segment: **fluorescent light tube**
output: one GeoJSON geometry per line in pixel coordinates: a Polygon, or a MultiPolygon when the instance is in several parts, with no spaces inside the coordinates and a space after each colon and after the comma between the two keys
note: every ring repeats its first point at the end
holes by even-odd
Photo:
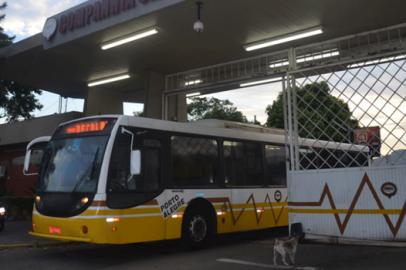
{"type": "Polygon", "coordinates": [[[308,29],[303,31],[290,34],[283,36],[278,37],[255,43],[244,46],[245,51],[251,51],[277,45],[284,43],[313,36],[318,35],[323,33],[323,29],[321,27],[317,27],[317,28],[308,29]]]}
{"type": "Polygon", "coordinates": [[[119,46],[137,40],[153,35],[157,34],[158,32],[157,28],[154,27],[154,28],[149,29],[144,31],[135,33],[135,34],[118,39],[114,40],[115,41],[108,42],[102,45],[101,48],[103,50],[111,49],[111,48],[119,46]]]}
{"type": "Polygon", "coordinates": [[[188,97],[188,98],[201,95],[201,93],[199,92],[195,92],[187,94],[186,93],[186,97],[188,97]]]}
{"type": "Polygon", "coordinates": [[[327,50],[329,51],[325,51],[315,54],[310,54],[302,56],[301,56],[297,59],[297,63],[309,62],[311,61],[338,56],[340,55],[340,52],[337,50],[327,50]]]}
{"type": "Polygon", "coordinates": [[[202,80],[198,79],[197,80],[193,80],[185,82],[185,86],[189,86],[199,84],[203,82],[202,80]]]}
{"type": "MultiPolygon", "coordinates": [[[[338,56],[340,55],[340,52],[336,49],[332,49],[334,50],[328,50],[313,54],[309,54],[300,56],[298,56],[296,62],[299,63],[309,62],[322,59],[338,56]]],[[[283,60],[274,62],[269,65],[270,68],[276,68],[290,65],[286,58],[283,60]]]]}
{"type": "Polygon", "coordinates": [[[348,65],[347,68],[356,68],[370,65],[374,65],[392,61],[403,60],[405,57],[406,59],[406,55],[398,55],[400,56],[388,57],[379,59],[356,63],[348,65]]]}
{"type": "Polygon", "coordinates": [[[269,79],[261,80],[245,83],[240,84],[240,87],[245,87],[261,84],[269,83],[279,81],[283,80],[282,79],[281,77],[276,77],[278,78],[273,78],[269,79]]]}
{"type": "Polygon", "coordinates": [[[270,68],[277,68],[287,66],[289,65],[289,62],[287,61],[277,61],[279,62],[274,62],[269,65],[270,68]]]}
{"type": "Polygon", "coordinates": [[[130,78],[130,75],[128,74],[124,74],[126,75],[122,75],[109,78],[99,80],[91,82],[88,83],[88,87],[93,87],[99,85],[105,84],[118,81],[123,80],[130,78]]]}

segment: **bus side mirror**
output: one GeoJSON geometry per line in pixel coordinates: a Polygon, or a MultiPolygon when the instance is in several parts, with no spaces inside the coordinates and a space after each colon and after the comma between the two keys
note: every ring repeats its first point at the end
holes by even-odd
{"type": "Polygon", "coordinates": [[[42,136],[44,137],[40,137],[33,140],[27,145],[26,150],[25,159],[24,157],[23,175],[28,176],[38,175],[38,172],[32,173],[29,172],[30,166],[31,161],[32,149],[34,149],[34,158],[33,158],[39,165],[40,159],[39,155],[38,157],[38,151],[36,150],[43,150],[48,142],[50,141],[51,137],[49,136],[42,136]]]}
{"type": "Polygon", "coordinates": [[[141,151],[139,150],[132,150],[131,153],[131,158],[130,169],[131,175],[139,175],[141,172],[141,151]]]}
{"type": "Polygon", "coordinates": [[[24,160],[23,174],[26,176],[34,175],[38,175],[38,173],[29,173],[30,162],[31,156],[31,149],[29,149],[28,151],[27,149],[24,160]]]}

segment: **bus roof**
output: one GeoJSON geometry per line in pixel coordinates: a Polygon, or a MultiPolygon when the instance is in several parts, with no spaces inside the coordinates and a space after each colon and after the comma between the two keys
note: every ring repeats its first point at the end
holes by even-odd
{"type": "MultiPolygon", "coordinates": [[[[79,119],[61,124],[61,126],[74,122],[85,120],[103,118],[116,118],[119,125],[124,125],[150,129],[181,133],[194,134],[208,136],[212,136],[232,139],[243,140],[258,141],[282,145],[286,142],[285,130],[272,128],[267,128],[256,125],[220,120],[214,119],[210,119],[187,123],[162,120],[140,117],[121,115],[99,115],[79,119]]],[[[346,150],[369,152],[368,146],[353,144],[316,140],[305,138],[299,138],[299,144],[305,147],[322,148],[346,150]]]]}

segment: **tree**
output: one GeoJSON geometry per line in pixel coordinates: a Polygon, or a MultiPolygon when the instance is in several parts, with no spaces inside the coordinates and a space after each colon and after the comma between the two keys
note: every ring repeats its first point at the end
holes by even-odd
{"type": "MultiPolygon", "coordinates": [[[[12,44],[13,40],[16,37],[11,37],[4,33],[4,29],[0,26],[0,48],[7,46],[11,44],[12,44]]],[[[4,3],[0,5],[0,10],[4,10],[7,6],[7,3],[4,3]]],[[[5,18],[5,14],[1,15],[0,16],[0,21],[4,19],[5,18]]]]}
{"type": "MultiPolygon", "coordinates": [[[[340,142],[345,141],[352,141],[352,130],[358,127],[358,120],[353,119],[352,114],[347,103],[331,95],[329,87],[326,82],[314,83],[308,84],[301,88],[296,89],[298,113],[297,114],[299,125],[299,136],[309,138],[315,138],[325,140],[332,140],[340,142]]],[[[281,92],[271,106],[267,105],[266,112],[268,116],[266,126],[277,128],[284,128],[283,98],[281,92]]]]}
{"type": "Polygon", "coordinates": [[[265,111],[268,117],[267,116],[267,121],[265,125],[268,127],[279,128],[284,128],[284,113],[283,108],[284,106],[282,93],[279,93],[276,100],[273,101],[272,105],[267,106],[265,111]]]}
{"type": "MultiPolygon", "coordinates": [[[[31,113],[37,109],[41,109],[42,107],[35,95],[36,94],[41,94],[40,90],[30,87],[24,86],[16,82],[2,79],[0,79],[0,118],[6,118],[6,121],[11,122],[17,121],[21,118],[27,119],[32,117],[31,113]]],[[[6,47],[13,43],[14,38],[4,33],[4,29],[0,26],[0,48],[6,47]]],[[[4,3],[0,5],[0,10],[4,10],[8,4],[4,3]]],[[[4,14],[0,16],[0,21],[4,19],[5,15],[4,14]]]]}
{"type": "Polygon", "coordinates": [[[145,117],[145,115],[144,111],[134,111],[133,114],[134,116],[141,117],[145,117]]]}
{"type": "Polygon", "coordinates": [[[221,100],[213,97],[209,99],[205,97],[193,97],[191,103],[187,105],[187,110],[192,120],[211,119],[216,119],[232,121],[239,122],[248,122],[245,116],[241,112],[237,110],[233,103],[228,100],[221,100]]]}
{"type": "Polygon", "coordinates": [[[28,119],[32,117],[31,113],[37,109],[41,109],[42,105],[38,101],[38,100],[34,94],[41,94],[40,90],[28,87],[23,86],[13,81],[4,80],[0,80],[0,107],[4,109],[4,114],[0,114],[0,118],[6,117],[7,122],[14,122],[21,118],[28,119]]]}

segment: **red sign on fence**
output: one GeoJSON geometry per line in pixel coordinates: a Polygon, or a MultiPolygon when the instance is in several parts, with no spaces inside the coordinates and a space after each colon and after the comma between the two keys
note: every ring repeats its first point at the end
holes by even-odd
{"type": "Polygon", "coordinates": [[[369,147],[371,156],[380,156],[381,139],[380,134],[380,127],[368,127],[364,128],[354,129],[354,142],[357,144],[361,144],[366,145],[369,147]]]}

